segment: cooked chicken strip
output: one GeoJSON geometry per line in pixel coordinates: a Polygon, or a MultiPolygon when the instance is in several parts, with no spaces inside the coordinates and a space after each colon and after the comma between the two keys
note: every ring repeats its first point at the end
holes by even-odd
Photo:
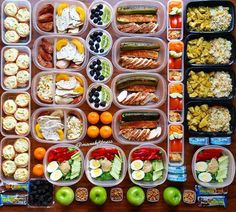
{"type": "Polygon", "coordinates": [[[121,131],[123,129],[130,129],[139,128],[144,129],[148,128],[149,129],[156,128],[158,125],[158,121],[133,121],[131,122],[125,122],[121,124],[120,123],[120,127],[121,131]]]}
{"type": "Polygon", "coordinates": [[[125,56],[129,57],[142,58],[154,59],[154,60],[158,59],[158,53],[157,51],[149,50],[131,50],[129,51],[122,51],[120,54],[121,57],[125,56]]]}
{"type": "Polygon", "coordinates": [[[158,102],[159,99],[158,98],[154,93],[142,92],[136,92],[138,93],[133,93],[128,95],[125,100],[122,101],[122,104],[129,105],[145,105],[149,103],[150,102],[154,102],[154,103],[158,102]]]}
{"type": "Polygon", "coordinates": [[[128,33],[149,33],[156,32],[154,31],[158,28],[158,24],[153,22],[149,22],[151,23],[144,23],[139,25],[139,24],[134,23],[122,24],[118,25],[118,29],[123,32],[128,33]]]}

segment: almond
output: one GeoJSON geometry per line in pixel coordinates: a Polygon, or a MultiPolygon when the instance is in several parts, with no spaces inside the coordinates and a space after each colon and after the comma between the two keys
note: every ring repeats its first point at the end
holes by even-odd
{"type": "Polygon", "coordinates": [[[53,68],[53,66],[52,62],[48,62],[43,59],[39,53],[38,55],[38,60],[39,64],[46,68],[53,68]]]}
{"type": "Polygon", "coordinates": [[[50,55],[52,54],[50,54],[45,51],[44,50],[40,45],[38,52],[39,50],[39,54],[45,61],[50,62],[53,60],[52,56],[50,55]]]}
{"type": "Polygon", "coordinates": [[[53,52],[53,46],[47,39],[43,38],[41,44],[41,46],[47,53],[52,54],[53,52]]]}
{"type": "Polygon", "coordinates": [[[54,7],[50,4],[45,4],[47,5],[43,6],[41,10],[40,10],[38,14],[39,16],[43,14],[49,13],[53,14],[54,10],[54,7]]]}
{"type": "Polygon", "coordinates": [[[38,17],[38,21],[42,23],[49,22],[53,21],[53,14],[51,13],[45,13],[47,14],[43,14],[38,17]]]}
{"type": "Polygon", "coordinates": [[[44,31],[49,32],[53,30],[53,22],[49,22],[41,23],[39,21],[38,26],[39,28],[44,31]]]}

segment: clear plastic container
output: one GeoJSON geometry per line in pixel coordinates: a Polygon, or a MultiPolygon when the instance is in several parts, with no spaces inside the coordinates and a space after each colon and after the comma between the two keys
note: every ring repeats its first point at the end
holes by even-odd
{"type": "Polygon", "coordinates": [[[132,36],[130,37],[137,36],[152,36],[156,37],[162,34],[166,28],[166,22],[165,20],[166,16],[166,12],[165,7],[162,3],[158,1],[148,0],[137,1],[133,0],[123,0],[119,1],[116,2],[118,2],[114,7],[114,16],[112,24],[113,29],[117,35],[122,36],[132,36]],[[117,8],[121,6],[153,6],[157,8],[157,19],[158,29],[156,32],[150,33],[128,33],[122,32],[117,28],[118,23],[116,19],[117,15],[117,8]]]}
{"type": "Polygon", "coordinates": [[[70,5],[74,5],[82,7],[85,12],[85,20],[83,26],[79,32],[77,33],[65,33],[62,35],[79,35],[83,34],[86,30],[88,26],[88,15],[87,7],[82,1],[70,0],[53,0],[55,1],[47,0],[40,0],[34,5],[33,10],[33,25],[35,30],[40,34],[44,35],[61,34],[57,32],[57,30],[55,18],[57,13],[56,10],[57,10],[57,6],[61,3],[67,3],[70,5]],[[54,6],[53,21],[53,31],[49,32],[44,31],[39,28],[38,25],[38,15],[41,8],[44,8],[42,7],[48,4],[50,4],[54,6]]]}
{"type": "Polygon", "coordinates": [[[204,146],[198,149],[194,154],[192,160],[192,173],[195,180],[199,185],[210,188],[222,188],[228,186],[233,182],[235,175],[235,160],[233,155],[227,148],[220,146],[214,145],[210,145],[208,146],[204,146]],[[205,149],[222,149],[224,154],[228,155],[229,157],[229,161],[227,178],[225,179],[223,183],[217,183],[219,182],[213,183],[205,183],[199,180],[196,173],[195,168],[196,160],[198,153],[205,149]]]}
{"type": "MultiPolygon", "coordinates": [[[[4,113],[3,109],[3,105],[6,100],[11,99],[15,100],[16,96],[19,94],[25,94],[29,95],[30,100],[28,105],[27,108],[29,112],[29,117],[27,121],[27,122],[29,125],[29,131],[25,134],[20,136],[25,136],[29,135],[30,131],[31,117],[31,98],[28,92],[23,92],[17,91],[11,92],[13,91],[5,91],[1,96],[1,116],[2,118],[6,116],[8,116],[4,113]]],[[[2,121],[0,121],[1,133],[4,136],[18,136],[17,134],[16,134],[14,129],[10,131],[6,131],[3,127],[2,121]]],[[[18,107],[21,108],[26,108],[24,107],[18,107]]]]}
{"type": "Polygon", "coordinates": [[[32,121],[31,125],[32,135],[34,138],[36,140],[41,143],[55,144],[60,143],[65,143],[63,144],[72,143],[76,143],[82,140],[85,136],[86,135],[87,123],[86,114],[85,116],[84,112],[79,109],[75,108],[57,107],[53,106],[55,107],[45,107],[36,109],[32,115],[32,121]],[[64,118],[63,118],[62,122],[64,125],[64,139],[62,140],[54,141],[50,140],[42,139],[38,137],[36,131],[35,132],[35,127],[37,123],[37,119],[38,117],[43,115],[52,113],[53,112],[57,110],[62,110],[64,114],[64,118]],[[74,140],[68,140],[67,137],[67,127],[66,122],[69,115],[70,114],[72,114],[80,118],[83,126],[82,132],[79,138],[74,140]]]}
{"type": "Polygon", "coordinates": [[[75,184],[79,182],[81,179],[84,173],[84,156],[82,152],[77,146],[70,144],[57,144],[52,146],[47,150],[43,161],[44,171],[44,175],[47,180],[52,184],[58,186],[70,186],[75,184]],[[48,155],[50,151],[59,147],[61,147],[74,148],[78,150],[80,154],[81,158],[81,168],[80,175],[77,179],[71,180],[65,180],[53,181],[51,180],[47,171],[48,159],[48,155]]]}
{"type": "MultiPolygon", "coordinates": [[[[167,152],[168,150],[167,154],[168,152],[169,165],[172,166],[182,166],[184,163],[184,126],[181,124],[169,124],[168,127],[168,138],[167,143],[168,141],[167,145],[168,143],[167,152]],[[179,153],[181,154],[181,158],[182,158],[181,162],[172,162],[170,159],[171,150],[170,152],[171,144],[172,140],[170,140],[170,136],[169,132],[170,126],[174,126],[173,125],[181,126],[182,130],[182,133],[183,135],[181,139],[176,139],[181,141],[182,151],[180,152],[172,152],[175,153],[179,153]]],[[[175,138],[174,140],[176,140],[175,138]]]]}
{"type": "Polygon", "coordinates": [[[152,188],[162,184],[166,181],[168,172],[168,158],[165,150],[162,148],[156,145],[150,143],[146,143],[136,147],[131,150],[128,157],[128,172],[130,180],[135,184],[140,186],[144,188],[152,188]],[[133,152],[140,148],[156,148],[160,149],[162,153],[163,161],[164,168],[163,175],[162,179],[154,181],[155,182],[151,182],[139,181],[135,180],[132,178],[132,174],[130,166],[131,164],[131,156],[133,152]]]}
{"type": "Polygon", "coordinates": [[[112,49],[112,61],[115,67],[119,70],[123,72],[160,72],[164,69],[166,65],[167,55],[167,47],[165,41],[159,38],[153,38],[151,37],[147,39],[148,38],[142,37],[120,37],[122,38],[118,38],[115,42],[112,49]],[[150,69],[128,69],[124,68],[119,64],[120,54],[120,44],[123,42],[131,42],[129,41],[137,42],[154,43],[158,43],[160,46],[160,50],[158,56],[158,61],[160,62],[160,66],[158,68],[150,69]]]}
{"type": "Polygon", "coordinates": [[[1,8],[1,32],[2,42],[6,45],[17,45],[21,46],[23,45],[27,45],[31,42],[32,30],[32,23],[31,16],[32,14],[31,9],[32,11],[30,1],[26,0],[6,0],[2,3],[1,8]],[[4,21],[7,16],[5,15],[4,8],[7,3],[13,3],[18,7],[25,7],[29,10],[30,16],[29,25],[30,31],[29,35],[25,38],[20,38],[18,42],[16,43],[11,43],[7,42],[5,38],[5,34],[6,30],[4,26],[4,21]]]}
{"type": "MultiPolygon", "coordinates": [[[[26,46],[6,46],[2,48],[1,53],[1,85],[3,89],[7,91],[8,90],[12,90],[12,91],[16,90],[21,91],[25,91],[29,89],[31,85],[31,50],[26,46]],[[3,69],[4,71],[4,67],[6,63],[6,62],[4,58],[4,52],[8,49],[12,49],[10,48],[14,48],[18,50],[19,50],[19,54],[22,53],[26,53],[29,57],[29,68],[27,69],[29,73],[29,80],[26,87],[18,87],[14,89],[9,89],[5,87],[4,82],[5,75],[3,69]]],[[[20,68],[19,70],[21,70],[20,68]]]]}
{"type": "Polygon", "coordinates": [[[119,147],[115,145],[111,144],[99,144],[93,147],[88,151],[86,155],[84,167],[85,169],[85,173],[88,180],[93,184],[98,186],[107,187],[112,187],[117,185],[121,183],[124,179],[126,175],[127,169],[127,162],[125,154],[123,150],[119,147]],[[98,148],[114,148],[118,150],[123,159],[122,169],[121,176],[119,180],[110,180],[102,181],[94,179],[91,177],[90,172],[89,164],[90,158],[91,153],[98,148]]]}
{"type": "Polygon", "coordinates": [[[166,90],[167,84],[166,86],[166,81],[160,74],[154,73],[128,73],[126,74],[120,74],[118,75],[113,79],[111,87],[112,87],[113,99],[114,104],[118,107],[121,108],[140,107],[144,107],[155,108],[159,107],[165,103],[167,94],[167,88],[166,90]],[[158,79],[158,85],[155,93],[159,100],[157,103],[151,103],[144,105],[125,105],[121,103],[118,102],[117,97],[119,95],[119,91],[116,88],[116,82],[121,79],[125,78],[134,77],[132,76],[137,76],[141,77],[145,76],[154,77],[158,79]]]}
{"type": "Polygon", "coordinates": [[[143,108],[138,109],[134,107],[133,107],[129,109],[122,109],[117,111],[113,116],[112,122],[113,136],[118,142],[122,144],[137,145],[149,143],[156,144],[160,143],[166,138],[167,134],[167,118],[164,112],[159,109],[153,109],[143,108]],[[159,122],[158,126],[161,127],[161,135],[157,138],[155,140],[147,141],[131,141],[126,139],[120,135],[119,136],[120,126],[120,122],[121,116],[123,112],[156,112],[160,114],[159,122]]]}
{"type": "Polygon", "coordinates": [[[52,71],[63,71],[61,70],[68,71],[79,71],[83,70],[86,66],[89,57],[89,53],[86,47],[86,44],[83,38],[64,35],[43,35],[45,36],[41,36],[36,39],[33,46],[32,57],[33,57],[33,61],[37,68],[41,69],[39,70],[52,71]],[[60,69],[56,67],[56,60],[57,62],[56,53],[56,43],[58,39],[66,39],[70,40],[75,39],[79,40],[84,46],[84,60],[80,67],[78,68],[72,68],[60,69]],[[47,39],[53,46],[54,51],[53,52],[53,68],[47,68],[41,65],[38,60],[38,48],[43,38],[47,39]]]}
{"type": "MultiPolygon", "coordinates": [[[[14,142],[19,138],[27,140],[28,144],[29,144],[29,148],[27,152],[29,156],[28,164],[26,168],[27,168],[28,172],[28,176],[26,182],[30,179],[30,167],[31,161],[30,163],[31,151],[31,143],[29,139],[27,137],[23,136],[7,136],[9,137],[4,137],[1,141],[0,147],[1,151],[0,163],[2,166],[3,161],[7,159],[5,159],[3,158],[3,154],[2,152],[3,148],[7,145],[14,145],[14,142]]],[[[6,177],[3,172],[1,166],[0,173],[0,177],[1,181],[2,181],[7,184],[22,183],[22,182],[15,180],[14,179],[11,175],[11,177],[6,177]]]]}
{"type": "Polygon", "coordinates": [[[83,104],[85,100],[85,96],[87,91],[87,81],[83,75],[79,73],[71,72],[58,71],[50,72],[46,71],[44,72],[40,72],[34,76],[33,80],[32,81],[32,89],[31,87],[32,98],[35,103],[40,106],[54,106],[75,107],[79,107],[83,104]],[[65,74],[71,76],[77,76],[83,80],[83,85],[84,91],[83,96],[80,102],[75,104],[57,104],[55,101],[55,96],[54,94],[53,97],[53,102],[51,103],[52,104],[43,102],[38,98],[37,93],[37,88],[40,77],[46,75],[53,75],[54,84],[54,88],[53,92],[55,95],[56,86],[56,75],[59,74],[65,74]]]}

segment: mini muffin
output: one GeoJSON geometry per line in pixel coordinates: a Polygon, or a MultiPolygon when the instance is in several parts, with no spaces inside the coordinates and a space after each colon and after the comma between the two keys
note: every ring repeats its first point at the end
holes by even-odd
{"type": "Polygon", "coordinates": [[[8,76],[11,76],[16,75],[19,69],[19,68],[16,63],[11,63],[13,62],[9,63],[6,63],[4,66],[4,74],[8,76]]]}
{"type": "Polygon", "coordinates": [[[4,27],[8,30],[16,30],[18,26],[18,20],[16,18],[12,17],[6,17],[4,21],[4,27]]]}
{"type": "Polygon", "coordinates": [[[7,89],[13,89],[17,88],[17,80],[16,76],[8,76],[10,77],[6,77],[4,80],[4,84],[7,89]]]}
{"type": "Polygon", "coordinates": [[[28,180],[29,174],[28,170],[25,168],[20,168],[16,169],[16,170],[14,174],[14,178],[16,181],[25,182],[28,180]]]}
{"type": "Polygon", "coordinates": [[[14,161],[10,160],[5,160],[4,162],[3,160],[2,166],[2,170],[5,176],[11,176],[15,173],[16,169],[16,165],[14,161]]]}
{"type": "Polygon", "coordinates": [[[21,22],[28,22],[30,19],[30,15],[29,11],[25,6],[24,8],[20,8],[17,13],[16,16],[17,19],[21,22]]]}
{"type": "Polygon", "coordinates": [[[13,3],[7,3],[4,8],[4,11],[7,16],[16,16],[18,10],[17,6],[13,3]]]}
{"type": "Polygon", "coordinates": [[[15,62],[19,54],[19,50],[15,48],[10,48],[4,51],[4,58],[6,62],[15,62]]]}
{"type": "Polygon", "coordinates": [[[28,166],[29,158],[29,154],[27,153],[22,153],[18,154],[15,158],[14,161],[17,167],[24,167],[28,166]]]}
{"type": "Polygon", "coordinates": [[[3,128],[4,129],[7,131],[9,131],[13,130],[16,126],[17,122],[15,118],[12,116],[8,116],[4,117],[2,122],[3,128]]]}
{"type": "Polygon", "coordinates": [[[5,147],[4,145],[2,152],[4,159],[9,160],[13,160],[15,156],[15,150],[13,146],[14,145],[6,145],[5,147]]]}
{"type": "Polygon", "coordinates": [[[29,149],[29,145],[27,140],[23,138],[18,138],[14,143],[14,149],[19,153],[24,153],[28,151],[29,149]]]}
{"type": "Polygon", "coordinates": [[[24,135],[28,133],[29,131],[29,124],[26,122],[18,122],[15,127],[15,133],[18,135],[24,135]]]}
{"type": "Polygon", "coordinates": [[[5,40],[9,43],[17,43],[19,41],[20,37],[17,33],[17,32],[13,30],[9,30],[5,32],[5,40]]]}
{"type": "Polygon", "coordinates": [[[28,94],[24,93],[20,94],[19,93],[16,97],[15,102],[19,107],[25,107],[29,105],[30,100],[30,96],[28,94]]]}
{"type": "Polygon", "coordinates": [[[21,37],[25,38],[26,37],[29,35],[30,31],[29,25],[26,23],[19,23],[17,26],[16,31],[20,36],[21,37]]]}
{"type": "Polygon", "coordinates": [[[3,110],[6,115],[12,115],[16,112],[17,108],[17,106],[14,100],[10,99],[9,99],[5,101],[3,105],[3,110]]]}
{"type": "Polygon", "coordinates": [[[20,69],[28,69],[29,67],[30,59],[28,55],[26,54],[20,54],[17,58],[16,63],[20,69]]]}
{"type": "Polygon", "coordinates": [[[18,87],[25,87],[29,81],[30,77],[30,75],[28,71],[22,70],[23,71],[19,71],[16,76],[17,77],[17,81],[18,87]]]}
{"type": "Polygon", "coordinates": [[[27,121],[29,118],[29,110],[26,108],[18,108],[14,114],[15,119],[19,121],[27,121]]]}

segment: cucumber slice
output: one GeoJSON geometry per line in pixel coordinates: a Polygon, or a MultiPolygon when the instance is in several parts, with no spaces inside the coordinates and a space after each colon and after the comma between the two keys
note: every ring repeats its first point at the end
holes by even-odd
{"type": "Polygon", "coordinates": [[[141,121],[139,120],[146,121],[155,121],[159,119],[160,118],[160,114],[156,112],[126,112],[122,113],[121,117],[122,121],[128,122],[131,121],[141,121]]]}
{"type": "Polygon", "coordinates": [[[148,6],[141,6],[137,5],[139,6],[134,6],[118,7],[117,9],[117,13],[120,14],[128,15],[131,14],[155,14],[157,13],[157,9],[156,7],[148,6]]]}
{"type": "Polygon", "coordinates": [[[151,180],[155,181],[162,178],[163,174],[163,171],[161,170],[159,171],[154,171],[153,174],[153,179],[151,180]]]}
{"type": "Polygon", "coordinates": [[[160,45],[158,43],[154,43],[140,42],[124,42],[120,44],[120,49],[124,51],[127,50],[149,50],[154,49],[158,50],[160,49],[160,45]]]}
{"type": "Polygon", "coordinates": [[[103,13],[102,18],[101,16],[102,21],[104,24],[108,24],[110,22],[111,18],[111,13],[110,9],[106,6],[104,6],[103,13]]]}

